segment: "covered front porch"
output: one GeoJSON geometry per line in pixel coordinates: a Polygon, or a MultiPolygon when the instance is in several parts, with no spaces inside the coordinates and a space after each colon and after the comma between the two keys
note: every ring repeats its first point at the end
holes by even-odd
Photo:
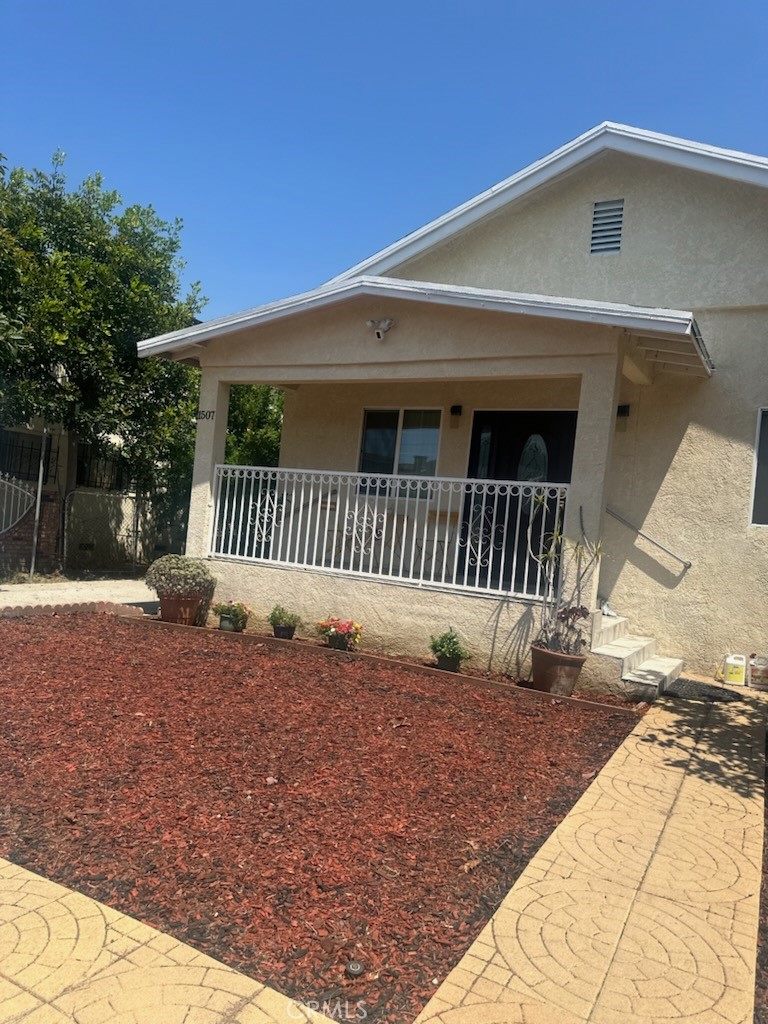
{"type": "MultiPolygon", "coordinates": [[[[651,385],[658,372],[706,378],[711,368],[691,313],[366,277],[145,343],[144,355],[154,351],[200,363],[201,391],[187,554],[213,559],[227,592],[248,599],[269,589],[268,603],[289,597],[308,620],[334,610],[386,623],[403,617],[403,586],[413,595],[406,602],[421,609],[423,633],[470,619],[484,632],[494,612],[471,610],[467,597],[492,599],[512,613],[541,599],[553,582],[552,557],[561,542],[600,541],[618,407],[624,386],[651,385]],[[224,464],[229,387],[246,383],[270,384],[285,390],[285,416],[278,468],[224,464]]],[[[583,580],[582,602],[596,608],[598,579],[583,580]]]]}

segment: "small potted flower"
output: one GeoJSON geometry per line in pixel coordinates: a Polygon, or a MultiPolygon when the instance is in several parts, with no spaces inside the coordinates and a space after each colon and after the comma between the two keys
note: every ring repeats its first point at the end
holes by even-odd
{"type": "Polygon", "coordinates": [[[217,603],[212,608],[213,613],[219,615],[219,629],[223,631],[243,632],[250,617],[253,613],[252,609],[243,603],[231,600],[217,603]]]}
{"type": "Polygon", "coordinates": [[[281,605],[275,605],[267,617],[267,621],[272,625],[275,638],[292,640],[297,627],[301,624],[301,619],[297,614],[289,612],[281,605]]]}
{"type": "Polygon", "coordinates": [[[437,660],[437,668],[445,671],[458,672],[461,666],[461,662],[472,657],[463,645],[460,637],[452,628],[437,637],[431,637],[431,649],[437,660]]]}
{"type": "Polygon", "coordinates": [[[362,625],[351,620],[344,620],[330,615],[326,620],[317,623],[317,631],[326,641],[331,648],[344,651],[354,651],[359,647],[362,639],[362,625]]]}
{"type": "Polygon", "coordinates": [[[145,578],[146,585],[158,593],[163,621],[191,625],[204,625],[208,607],[216,586],[216,579],[203,561],[180,555],[170,554],[161,557],[150,565],[145,578]]]}

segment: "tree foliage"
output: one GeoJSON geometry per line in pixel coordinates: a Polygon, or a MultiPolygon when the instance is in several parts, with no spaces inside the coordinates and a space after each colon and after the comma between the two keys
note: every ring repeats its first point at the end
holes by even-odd
{"type": "Polygon", "coordinates": [[[164,222],[151,206],[124,206],[119,193],[105,188],[98,174],[69,191],[63,169],[63,154],[55,154],[50,172],[9,169],[0,159],[0,422],[10,426],[38,417],[76,433],[81,440],[104,447],[116,441],[135,478],[144,485],[168,483],[161,476],[187,476],[191,463],[199,375],[194,369],[163,360],[137,358],[137,341],[190,325],[203,304],[197,284],[181,295],[180,221],[164,222]]]}
{"type": "Polygon", "coordinates": [[[226,462],[235,465],[274,466],[278,465],[283,414],[283,392],[267,385],[232,385],[230,392],[230,398],[226,452],[226,462]]]}

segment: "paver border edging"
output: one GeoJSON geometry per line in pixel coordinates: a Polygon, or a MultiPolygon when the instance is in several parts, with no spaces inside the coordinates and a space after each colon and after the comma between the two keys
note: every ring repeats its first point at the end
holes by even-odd
{"type": "Polygon", "coordinates": [[[144,616],[144,612],[140,607],[119,603],[103,601],[99,602],[79,602],[50,605],[7,606],[0,608],[0,619],[5,619],[50,616],[61,614],[85,614],[100,613],[113,614],[117,617],[134,620],[144,616]]]}
{"type": "Polygon", "coordinates": [[[446,681],[451,680],[489,690],[527,697],[537,700],[561,702],[602,712],[628,715],[637,720],[642,717],[636,710],[616,705],[551,694],[515,685],[459,673],[455,673],[365,652],[344,652],[317,644],[297,644],[297,640],[286,640],[267,635],[230,632],[207,627],[191,626],[168,622],[148,616],[132,616],[124,621],[174,631],[207,631],[232,640],[249,643],[257,643],[285,650],[291,648],[311,651],[326,657],[354,660],[361,659],[393,668],[398,667],[446,681]]]}

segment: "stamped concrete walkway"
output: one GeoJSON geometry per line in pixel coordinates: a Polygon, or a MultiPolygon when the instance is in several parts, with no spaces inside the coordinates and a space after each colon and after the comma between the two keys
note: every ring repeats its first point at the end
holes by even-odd
{"type": "Polygon", "coordinates": [[[490,922],[418,1018],[418,1024],[637,1024],[672,1021],[694,1024],[752,1024],[763,836],[765,699],[748,690],[741,702],[728,704],[658,701],[526,868],[490,922]]]}
{"type": "Polygon", "coordinates": [[[329,1024],[328,1019],[206,956],[179,941],[91,899],[0,859],[0,1023],[13,1024],[210,1024],[329,1024]]]}
{"type": "MultiPolygon", "coordinates": [[[[751,1024],[762,856],[765,699],[746,691],[742,702],[724,705],[661,700],[648,713],[518,879],[492,919],[419,1016],[418,1024],[623,1024],[670,1021],[704,1024],[751,1024]]],[[[287,1024],[291,1021],[328,1021],[321,1016],[157,931],[16,866],[0,861],[0,1024],[287,1024]]]]}

